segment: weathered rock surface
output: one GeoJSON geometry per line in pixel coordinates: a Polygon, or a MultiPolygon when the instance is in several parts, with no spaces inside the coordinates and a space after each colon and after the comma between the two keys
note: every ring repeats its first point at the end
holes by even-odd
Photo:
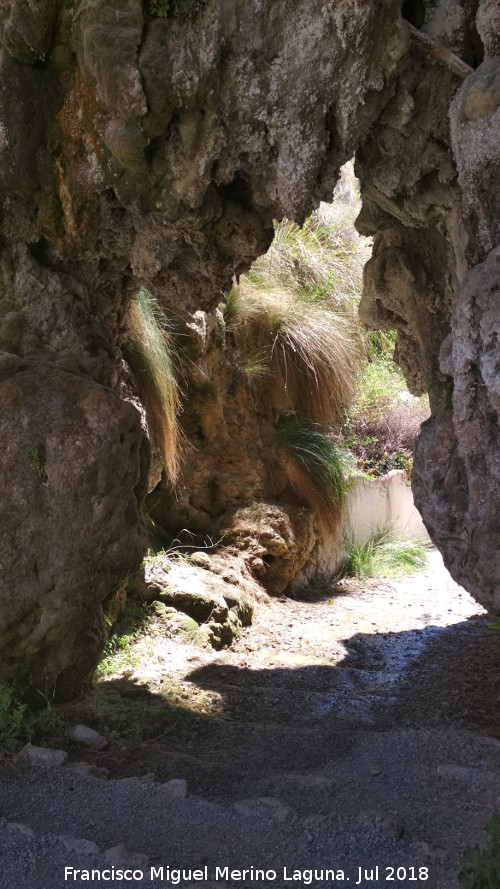
{"type": "Polygon", "coordinates": [[[420,19],[413,22],[437,43],[452,50],[475,69],[464,81],[454,72],[414,51],[411,65],[399,76],[395,92],[357,156],[357,171],[362,180],[363,207],[359,221],[360,231],[375,235],[373,259],[367,265],[361,313],[370,326],[397,327],[396,357],[414,393],[429,391],[432,414],[417,442],[413,475],[415,502],[451,573],[489,609],[500,609],[499,532],[495,505],[500,494],[498,467],[498,310],[499,267],[497,246],[500,242],[500,70],[497,3],[479,2],[477,25],[484,47],[478,42],[474,19],[476,8],[467,9],[461,4],[420,3],[420,19]]]}
{"type": "MultiPolygon", "coordinates": [[[[191,360],[186,366],[188,386],[182,418],[182,426],[187,442],[180,480],[174,492],[165,476],[149,495],[146,502],[151,517],[173,538],[183,538],[183,530],[188,528],[191,535],[205,536],[218,544],[219,557],[228,568],[232,561],[230,547],[240,553],[251,575],[271,593],[281,594],[309,557],[317,535],[312,514],[299,506],[282,467],[276,457],[276,417],[285,409],[283,403],[286,394],[279,385],[274,386],[270,373],[251,381],[242,367],[242,356],[230,330],[226,329],[221,311],[218,307],[214,312],[197,311],[187,323],[191,360]]],[[[209,560],[209,555],[197,553],[198,560],[209,560]]],[[[241,577],[241,565],[235,565],[241,577]]],[[[209,568],[215,570],[213,558],[209,568]]]]}
{"type": "Polygon", "coordinates": [[[279,493],[287,485],[283,474],[270,458],[273,442],[272,408],[267,397],[255,392],[249,384],[232,348],[231,337],[226,330],[222,313],[218,307],[212,312],[198,311],[188,317],[180,332],[181,343],[187,339],[189,360],[185,362],[186,393],[181,421],[186,444],[180,480],[174,493],[166,477],[162,479],[147,499],[147,507],[154,520],[174,538],[186,529],[195,534],[211,536],[215,540],[220,517],[230,509],[253,500],[258,501],[279,493]]]}
{"type": "MultiPolygon", "coordinates": [[[[100,607],[104,596],[115,590],[141,553],[133,491],[139,476],[139,434],[130,410],[111,394],[90,435],[85,422],[60,396],[59,374],[70,371],[73,386],[91,387],[90,379],[112,388],[119,384],[127,304],[141,285],[149,286],[165,306],[181,314],[209,307],[235,274],[267,247],[272,235],[272,219],[285,213],[300,218],[331,193],[338,170],[386,103],[393,75],[408,46],[397,3],[342,0],[334,5],[298,0],[279,6],[269,0],[194,3],[191,14],[183,17],[175,3],[168,18],[155,17],[154,6],[136,1],[29,5],[21,1],[5,4],[1,13],[0,188],[2,252],[0,314],[0,347],[20,358],[38,359],[50,365],[37,390],[37,403],[51,426],[50,404],[60,401],[65,418],[76,417],[73,429],[65,430],[66,461],[48,462],[26,482],[21,456],[45,440],[37,431],[1,461],[6,490],[1,527],[9,560],[18,562],[14,575],[4,557],[1,616],[5,655],[0,670],[3,677],[18,675],[21,648],[25,667],[45,694],[57,682],[57,695],[74,694],[95,663],[104,637],[100,607]],[[94,467],[82,488],[79,463],[94,467]],[[100,501],[107,523],[93,520],[100,501]],[[19,523],[29,515],[27,531],[19,523]]],[[[31,428],[31,401],[23,391],[16,402],[15,429],[31,428]]]]}
{"type": "Polygon", "coordinates": [[[256,577],[270,594],[280,595],[305,564],[312,551],[317,540],[313,516],[308,509],[272,503],[261,502],[231,510],[220,519],[220,526],[226,544],[231,544],[241,552],[252,574],[256,577]]]}
{"type": "MultiPolygon", "coordinates": [[[[498,244],[498,11],[490,0],[477,3],[404,2],[403,12],[415,26],[477,70],[466,79],[447,117],[462,76],[424,53],[401,19],[399,0],[286,0],[215,0],[194,3],[183,16],[180,4],[171,2],[167,18],[155,16],[155,4],[132,0],[58,4],[11,0],[0,12],[0,238],[0,348],[16,357],[2,382],[4,435],[0,606],[1,678],[19,677],[45,694],[73,695],[92,671],[104,638],[101,604],[141,559],[136,502],[142,494],[139,423],[132,409],[115,396],[123,377],[121,353],[129,299],[146,284],[169,312],[191,325],[198,311],[212,308],[231,281],[271,242],[272,220],[286,214],[299,220],[331,193],[340,167],[357,149],[364,204],[359,228],[375,236],[374,258],[367,272],[363,315],[370,323],[399,329],[397,356],[414,392],[433,386],[433,420],[421,438],[416,460],[415,491],[424,517],[453,572],[489,606],[495,605],[498,520],[482,498],[498,499],[493,421],[494,391],[496,323],[477,275],[493,280],[495,261],[486,259],[498,244]],[[466,560],[449,527],[451,521],[474,547],[466,560]],[[458,342],[475,352],[466,370],[458,342]],[[440,496],[432,467],[439,467],[446,496],[440,496]],[[470,267],[488,262],[482,271],[463,280],[470,267]]],[[[214,518],[257,499],[274,500],[251,453],[232,475],[229,492],[196,469],[197,495],[185,499],[195,529],[207,534],[214,518]]],[[[216,412],[200,411],[200,429],[208,439],[219,420],[216,412]]],[[[199,363],[190,385],[201,402],[208,391],[199,363]]],[[[242,461],[241,448],[233,447],[227,414],[227,460],[242,461]]],[[[288,557],[270,551],[261,558],[271,579],[270,559],[288,557]]],[[[308,531],[300,532],[301,552],[308,550],[308,531]]],[[[286,550],[293,540],[280,532],[286,550]]]]}
{"type": "MultiPolygon", "coordinates": [[[[167,633],[185,642],[201,646],[210,646],[217,648],[228,645],[238,636],[242,626],[248,626],[252,621],[254,606],[251,596],[252,588],[251,581],[244,582],[242,577],[233,576],[234,582],[221,576],[212,566],[213,559],[204,553],[194,553],[192,558],[173,558],[162,567],[161,560],[146,567],[144,579],[134,579],[133,590],[142,600],[153,603],[155,614],[155,623],[163,625],[167,633]]],[[[218,559],[227,566],[222,554],[218,559]]]]}
{"type": "Polygon", "coordinates": [[[103,601],[143,552],[143,542],[138,532],[138,516],[135,490],[138,483],[138,458],[141,436],[137,412],[107,389],[86,378],[69,373],[57,367],[3,353],[0,357],[0,434],[2,445],[0,464],[4,484],[0,506],[0,641],[3,677],[21,679],[24,688],[41,688],[47,696],[71,697],[96,666],[104,639],[103,601]]]}
{"type": "Polygon", "coordinates": [[[487,58],[464,82],[453,101],[450,113],[452,147],[457,167],[461,198],[459,207],[460,221],[453,230],[458,280],[457,292],[450,320],[451,332],[441,346],[439,366],[445,381],[434,394],[435,413],[417,448],[416,498],[433,538],[442,550],[448,569],[489,609],[500,611],[500,529],[496,506],[500,493],[498,412],[500,407],[499,372],[500,317],[498,309],[500,290],[500,58],[489,54],[498,51],[498,10],[495,4],[479,4],[478,23],[487,58]]]}

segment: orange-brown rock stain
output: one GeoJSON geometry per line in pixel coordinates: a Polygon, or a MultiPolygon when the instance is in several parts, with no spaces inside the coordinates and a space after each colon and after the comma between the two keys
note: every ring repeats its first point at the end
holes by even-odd
{"type": "Polygon", "coordinates": [[[40,221],[45,235],[61,252],[67,254],[85,247],[97,229],[99,212],[97,195],[102,186],[102,165],[104,161],[99,129],[101,114],[99,99],[93,84],[85,81],[79,66],[75,72],[72,85],[56,118],[56,127],[52,135],[54,144],[53,159],[53,168],[57,185],[57,197],[42,208],[40,221]],[[89,181],[92,166],[94,182],[89,181]]]}

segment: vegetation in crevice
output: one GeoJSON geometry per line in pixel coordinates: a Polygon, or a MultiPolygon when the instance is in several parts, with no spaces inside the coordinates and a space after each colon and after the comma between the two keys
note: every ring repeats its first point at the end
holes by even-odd
{"type": "Polygon", "coordinates": [[[488,845],[482,849],[477,846],[465,849],[460,859],[460,870],[458,874],[460,889],[497,889],[500,884],[500,816],[496,815],[486,824],[484,829],[489,837],[488,845]]]}
{"type": "Polygon", "coordinates": [[[185,22],[190,17],[195,15],[202,10],[206,3],[206,0],[147,0],[147,8],[150,14],[156,18],[165,19],[170,18],[181,22],[185,22]]]}
{"type": "Polygon", "coordinates": [[[267,367],[287,399],[289,410],[312,422],[329,426],[352,399],[362,346],[362,339],[355,318],[351,291],[354,287],[350,261],[356,251],[341,246],[335,229],[309,219],[302,228],[286,220],[276,226],[275,240],[267,254],[259,258],[226,297],[225,318],[243,354],[258,356],[257,366],[261,376],[267,367]]]}
{"type": "MultiPolygon", "coordinates": [[[[150,615],[146,606],[129,596],[125,609],[116,622],[110,629],[110,635],[105,645],[103,653],[95,675],[97,680],[135,666],[148,648],[148,641],[146,631],[150,615]],[[139,640],[144,644],[139,646],[139,640]]],[[[148,649],[153,649],[151,644],[148,649]]]]}
{"type": "Polygon", "coordinates": [[[335,442],[319,428],[291,417],[283,417],[278,423],[276,431],[275,456],[284,470],[289,483],[298,497],[307,503],[317,516],[321,529],[325,532],[335,530],[339,522],[345,495],[345,485],[342,465],[335,442]]]}
{"type": "Polygon", "coordinates": [[[10,751],[21,748],[25,743],[40,739],[62,729],[65,723],[64,717],[53,710],[47,701],[43,709],[33,711],[22,699],[15,687],[2,681],[0,685],[0,750],[10,751]]]}
{"type": "Polygon", "coordinates": [[[128,327],[128,336],[125,348],[125,357],[133,373],[139,396],[145,408],[148,423],[153,440],[160,452],[166,475],[173,486],[176,482],[180,467],[182,438],[178,420],[180,406],[179,391],[173,358],[174,350],[171,332],[168,330],[167,321],[155,299],[145,288],[141,289],[130,305],[127,317],[128,327]]]}

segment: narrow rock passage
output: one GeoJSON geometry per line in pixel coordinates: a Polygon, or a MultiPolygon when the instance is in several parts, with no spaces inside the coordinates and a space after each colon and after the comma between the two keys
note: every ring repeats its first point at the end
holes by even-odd
{"type": "Polygon", "coordinates": [[[322,587],[309,594],[315,601],[275,600],[259,609],[256,624],[244,632],[233,648],[216,654],[166,641],[171,668],[166,676],[163,662],[152,657],[146,672],[110,682],[120,692],[144,701],[144,720],[158,699],[183,703],[190,718],[174,723],[169,731],[124,751],[111,744],[109,750],[87,754],[83,765],[81,750],[73,750],[69,764],[47,771],[6,762],[1,766],[0,821],[1,889],[61,889],[67,885],[256,887],[377,885],[456,889],[460,851],[481,839],[483,826],[500,807],[500,716],[498,674],[499,636],[480,607],[448,575],[434,551],[427,570],[405,581],[322,587]],[[87,880],[63,867],[100,870],[126,865],[137,871],[137,880],[87,880]],[[201,875],[173,873],[171,868],[200,869],[201,875]],[[109,769],[110,778],[92,774],[96,767],[109,769]]]}

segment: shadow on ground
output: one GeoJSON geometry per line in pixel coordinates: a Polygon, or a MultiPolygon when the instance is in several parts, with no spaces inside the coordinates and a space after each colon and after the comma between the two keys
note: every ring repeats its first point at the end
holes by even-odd
{"type": "MultiPolygon", "coordinates": [[[[432,731],[435,727],[457,726],[500,737],[500,634],[490,629],[488,616],[478,616],[445,628],[433,626],[396,633],[356,634],[344,640],[346,656],[336,663],[291,667],[248,668],[217,660],[189,671],[175,681],[166,676],[157,692],[130,679],[110,680],[98,684],[87,704],[81,701],[78,718],[104,731],[114,742],[107,751],[85,755],[89,759],[118,776],[154,772],[160,780],[185,776],[192,791],[213,798],[237,798],[250,789],[255,779],[282,772],[310,772],[333,760],[349,756],[360,741],[370,732],[410,727],[432,731]],[[101,712],[95,709],[96,694],[101,712]]],[[[74,756],[83,757],[80,748],[74,756]]]]}

